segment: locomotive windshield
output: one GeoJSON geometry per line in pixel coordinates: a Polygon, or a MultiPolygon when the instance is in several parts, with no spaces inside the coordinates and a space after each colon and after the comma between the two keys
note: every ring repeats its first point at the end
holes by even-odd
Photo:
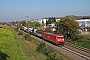
{"type": "Polygon", "coordinates": [[[58,36],[58,38],[65,38],[62,36],[58,36]]]}

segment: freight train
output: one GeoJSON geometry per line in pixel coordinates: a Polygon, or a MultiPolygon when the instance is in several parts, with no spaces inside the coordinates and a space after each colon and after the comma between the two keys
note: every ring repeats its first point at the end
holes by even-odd
{"type": "Polygon", "coordinates": [[[64,35],[62,34],[53,33],[47,32],[44,30],[36,30],[32,28],[32,29],[24,27],[25,26],[20,26],[20,30],[22,30],[31,34],[35,34],[34,35],[44,39],[45,40],[46,40],[55,44],[56,45],[62,45],[63,47],[65,40],[64,39],[64,35]],[[29,29],[30,29],[30,30],[29,31],[29,29]]]}

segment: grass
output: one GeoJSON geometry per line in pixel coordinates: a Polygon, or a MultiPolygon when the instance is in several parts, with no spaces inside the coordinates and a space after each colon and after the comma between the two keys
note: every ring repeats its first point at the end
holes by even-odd
{"type": "Polygon", "coordinates": [[[75,42],[76,44],[76,45],[89,49],[90,49],[90,40],[76,40],[78,41],[74,41],[70,42],[74,44],[75,42]]]}
{"type": "Polygon", "coordinates": [[[69,42],[73,44],[75,44],[82,47],[89,49],[90,49],[90,32],[87,33],[89,34],[86,34],[87,32],[84,34],[80,34],[80,36],[78,36],[76,40],[67,40],[67,42],[69,42]]]}
{"type": "Polygon", "coordinates": [[[0,60],[28,60],[31,58],[27,56],[24,52],[20,43],[16,37],[14,35],[10,29],[11,28],[0,28],[0,60]]]}

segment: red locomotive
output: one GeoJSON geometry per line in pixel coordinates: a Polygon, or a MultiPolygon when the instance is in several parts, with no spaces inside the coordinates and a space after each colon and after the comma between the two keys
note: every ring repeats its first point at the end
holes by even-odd
{"type": "Polygon", "coordinates": [[[36,33],[36,35],[47,40],[52,42],[56,44],[57,45],[64,45],[64,35],[63,34],[59,34],[51,33],[39,30],[37,30],[36,33]]]}

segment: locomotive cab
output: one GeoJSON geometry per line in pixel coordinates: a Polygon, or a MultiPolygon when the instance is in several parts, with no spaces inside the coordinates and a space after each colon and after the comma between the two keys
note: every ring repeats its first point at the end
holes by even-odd
{"type": "Polygon", "coordinates": [[[63,36],[58,36],[58,44],[63,45],[64,45],[64,36],[62,35],[63,36]]]}

